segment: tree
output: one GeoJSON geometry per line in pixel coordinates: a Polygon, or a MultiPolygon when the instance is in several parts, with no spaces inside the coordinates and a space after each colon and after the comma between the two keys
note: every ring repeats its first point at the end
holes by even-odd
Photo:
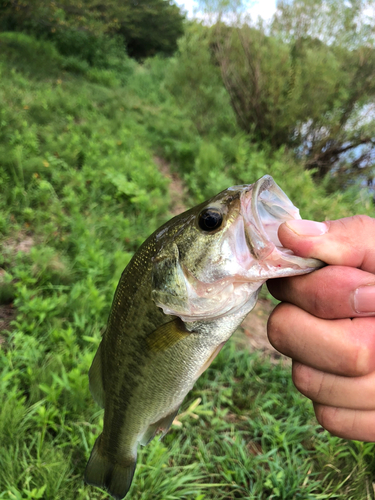
{"type": "Polygon", "coordinates": [[[289,2],[278,2],[278,9],[272,24],[267,27],[246,22],[237,27],[229,27],[218,23],[213,29],[213,52],[221,71],[224,84],[228,92],[240,126],[257,141],[266,141],[275,149],[284,145],[293,149],[304,162],[307,169],[315,169],[316,177],[322,178],[329,172],[335,171],[335,175],[356,175],[374,167],[375,125],[374,107],[375,99],[375,18],[367,15],[368,9],[375,6],[375,1],[309,0],[296,0],[289,2]]]}
{"type": "Polygon", "coordinates": [[[117,4],[112,0],[107,0],[105,12],[113,14],[104,16],[103,11],[95,0],[82,0],[78,3],[71,0],[58,0],[57,2],[45,0],[34,0],[32,3],[27,0],[0,0],[0,4],[1,22],[0,26],[2,30],[29,31],[37,34],[37,35],[53,33],[59,30],[70,29],[88,31],[99,36],[111,28],[118,23],[112,8],[117,4]]]}
{"type": "Polygon", "coordinates": [[[35,0],[31,3],[27,0],[0,0],[0,30],[6,30],[25,31],[54,40],[59,48],[66,54],[70,51],[73,56],[90,50],[92,44],[94,49],[98,39],[116,35],[122,37],[131,55],[138,58],[144,58],[159,52],[170,54],[177,48],[177,40],[183,33],[184,15],[177,6],[168,0],[107,0],[103,3],[96,0],[81,0],[77,2],[73,0],[35,0]]]}
{"type": "Polygon", "coordinates": [[[178,6],[168,0],[130,0],[126,14],[122,16],[118,16],[119,22],[118,27],[114,31],[124,37],[127,47],[128,54],[137,59],[142,59],[153,55],[159,51],[170,56],[177,48],[177,40],[182,36],[184,29],[183,23],[184,18],[178,6]]]}
{"type": "Polygon", "coordinates": [[[315,38],[328,45],[340,45],[349,48],[357,48],[366,43],[374,43],[374,0],[277,0],[277,11],[272,21],[271,33],[284,41],[291,42],[307,37],[315,38]]]}

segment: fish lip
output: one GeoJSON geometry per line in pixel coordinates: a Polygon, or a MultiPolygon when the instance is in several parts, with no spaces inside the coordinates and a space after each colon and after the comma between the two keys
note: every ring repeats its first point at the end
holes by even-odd
{"type": "Polygon", "coordinates": [[[294,217],[286,209],[285,211],[289,216],[284,220],[280,219],[280,225],[287,220],[298,218],[300,218],[299,211],[270,175],[265,175],[255,183],[254,183],[251,200],[251,207],[253,219],[258,230],[266,241],[269,241],[269,236],[265,230],[259,211],[259,209],[262,204],[261,199],[261,194],[266,191],[270,192],[275,195],[278,201],[286,205],[286,207],[295,212],[294,217]]]}
{"type": "Polygon", "coordinates": [[[278,227],[284,222],[289,219],[300,218],[298,209],[296,208],[270,175],[265,175],[257,181],[241,194],[241,209],[244,220],[246,237],[249,249],[255,258],[259,260],[263,260],[274,251],[275,247],[281,247],[281,243],[278,239],[277,234],[278,227]],[[272,213],[272,207],[277,207],[282,208],[283,218],[272,213]],[[268,224],[267,231],[264,225],[268,216],[273,224],[268,224]],[[261,197],[268,192],[269,203],[267,203],[267,196],[261,197]]]}
{"type": "MultiPolygon", "coordinates": [[[[251,189],[243,193],[241,203],[242,206],[246,237],[250,251],[258,261],[262,261],[275,252],[278,254],[281,259],[286,261],[294,267],[296,266],[301,269],[298,273],[294,272],[296,274],[308,272],[324,265],[321,261],[311,258],[304,258],[294,255],[291,250],[283,247],[278,237],[278,229],[281,224],[289,220],[301,219],[298,208],[295,207],[292,202],[270,175],[265,175],[253,184],[251,189]],[[268,196],[261,197],[266,192],[268,192],[268,196]],[[267,230],[265,225],[269,217],[267,230]]],[[[279,271],[275,273],[278,275],[279,271]]]]}

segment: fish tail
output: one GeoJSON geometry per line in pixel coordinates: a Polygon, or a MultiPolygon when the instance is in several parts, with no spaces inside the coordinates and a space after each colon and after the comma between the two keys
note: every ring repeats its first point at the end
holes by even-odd
{"type": "Polygon", "coordinates": [[[87,464],[84,477],[85,483],[105,489],[113,496],[115,500],[120,500],[124,498],[130,488],[132,481],[136,465],[136,456],[131,458],[127,461],[123,460],[121,463],[117,462],[111,462],[108,457],[101,453],[100,446],[101,434],[96,441],[87,464]]]}

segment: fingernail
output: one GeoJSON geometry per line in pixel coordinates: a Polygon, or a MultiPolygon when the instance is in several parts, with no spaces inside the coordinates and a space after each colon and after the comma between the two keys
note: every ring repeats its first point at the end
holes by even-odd
{"type": "Polygon", "coordinates": [[[375,313],[375,285],[373,284],[371,285],[363,286],[356,289],[354,293],[354,308],[357,313],[375,313]]]}
{"type": "Polygon", "coordinates": [[[319,236],[327,232],[328,230],[327,224],[319,222],[308,220],[296,220],[291,220],[286,222],[287,227],[300,236],[319,236]]]}

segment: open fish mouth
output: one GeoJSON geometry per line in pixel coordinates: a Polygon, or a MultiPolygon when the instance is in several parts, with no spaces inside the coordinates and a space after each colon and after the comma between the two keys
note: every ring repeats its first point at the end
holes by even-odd
{"type": "Polygon", "coordinates": [[[278,235],[278,228],[284,222],[294,219],[300,219],[299,211],[283,191],[275,182],[271,176],[267,175],[257,181],[254,185],[251,203],[251,209],[255,224],[264,239],[271,242],[278,247],[282,247],[278,235]]]}
{"type": "Polygon", "coordinates": [[[297,272],[300,267],[302,274],[310,270],[322,267],[323,263],[316,259],[308,259],[295,256],[291,250],[283,247],[278,237],[278,230],[281,224],[289,220],[300,219],[299,211],[270,175],[266,175],[253,184],[251,191],[244,192],[241,198],[241,211],[244,218],[246,239],[252,254],[259,261],[266,261],[275,263],[274,273],[278,276],[290,275],[292,269],[297,272]],[[276,262],[281,261],[281,266],[276,262]]]}
{"type": "Polygon", "coordinates": [[[251,185],[233,186],[220,195],[239,193],[240,207],[236,204],[233,210],[235,216],[223,233],[218,233],[217,244],[211,242],[212,248],[202,265],[199,259],[199,266],[192,268],[180,259],[181,253],[176,245],[176,271],[173,276],[176,281],[176,289],[180,295],[168,293],[169,287],[153,297],[157,306],[163,309],[165,314],[178,316],[183,322],[193,322],[199,320],[215,320],[230,314],[244,315],[251,310],[256,301],[258,292],[263,283],[268,279],[305,274],[325,265],[320,260],[298,257],[289,249],[283,247],[278,237],[278,227],[287,220],[300,219],[299,211],[271,177],[267,175],[251,185]]]}

